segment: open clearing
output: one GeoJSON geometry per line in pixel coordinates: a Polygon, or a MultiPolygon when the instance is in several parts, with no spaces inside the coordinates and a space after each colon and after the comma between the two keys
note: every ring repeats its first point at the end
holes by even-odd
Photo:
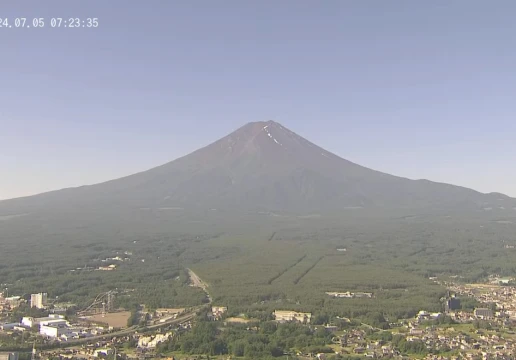
{"type": "Polygon", "coordinates": [[[131,314],[129,311],[121,311],[123,312],[109,313],[104,316],[104,317],[100,314],[89,317],[88,320],[95,322],[107,323],[110,327],[119,328],[124,328],[127,326],[127,322],[131,314]]]}
{"type": "Polygon", "coordinates": [[[229,323],[249,323],[255,321],[260,321],[256,319],[246,319],[238,317],[230,317],[232,318],[227,318],[225,321],[229,323]]]}

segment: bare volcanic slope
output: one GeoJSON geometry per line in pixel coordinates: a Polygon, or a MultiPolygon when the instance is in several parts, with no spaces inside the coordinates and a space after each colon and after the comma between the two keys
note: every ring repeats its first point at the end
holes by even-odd
{"type": "Polygon", "coordinates": [[[515,200],[500,194],[483,194],[466,188],[423,180],[410,180],[371,170],[344,159],[323,149],[273,121],[250,123],[217,141],[188,155],[156,168],[126,177],[95,185],[61,190],[29,197],[9,200],[0,202],[0,216],[42,212],[49,213],[73,211],[77,212],[98,213],[145,208],[154,209],[185,209],[193,211],[206,211],[213,209],[243,212],[269,211],[302,214],[330,212],[352,208],[371,209],[401,209],[443,211],[483,211],[487,208],[501,209],[500,201],[504,201],[508,211],[516,205],[515,200]]]}

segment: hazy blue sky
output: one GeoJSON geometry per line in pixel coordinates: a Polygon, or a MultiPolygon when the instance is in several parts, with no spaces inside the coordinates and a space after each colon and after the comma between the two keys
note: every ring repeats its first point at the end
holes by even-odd
{"type": "Polygon", "coordinates": [[[172,160],[223,136],[247,122],[274,119],[299,134],[345,158],[382,171],[413,178],[425,178],[472,187],[485,192],[498,191],[516,196],[516,1],[439,0],[435,1],[307,1],[303,0],[217,1],[21,1],[1,0],[0,18],[46,18],[45,29],[0,29],[0,198],[8,198],[71,186],[94,183],[140,171],[172,160]],[[99,17],[98,29],[50,28],[51,17],[99,17]]]}

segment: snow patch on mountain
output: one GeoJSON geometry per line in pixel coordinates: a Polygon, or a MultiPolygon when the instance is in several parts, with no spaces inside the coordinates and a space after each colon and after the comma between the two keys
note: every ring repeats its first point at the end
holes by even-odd
{"type": "Polygon", "coordinates": [[[263,127],[263,129],[267,134],[268,137],[272,139],[275,143],[281,146],[283,145],[275,138],[273,136],[269,131],[268,128],[269,125],[267,125],[263,127]]]}

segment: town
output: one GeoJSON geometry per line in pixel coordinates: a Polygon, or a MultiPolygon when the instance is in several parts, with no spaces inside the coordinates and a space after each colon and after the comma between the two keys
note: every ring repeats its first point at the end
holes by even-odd
{"type": "MultiPolygon", "coordinates": [[[[516,289],[513,285],[513,280],[492,276],[486,284],[462,284],[451,279],[441,280],[435,277],[430,279],[448,288],[448,295],[443,300],[443,310],[439,312],[429,312],[422,309],[413,318],[399,320],[390,323],[387,329],[381,329],[340,316],[326,324],[314,324],[314,314],[286,309],[277,309],[271,315],[276,323],[300,323],[314,331],[324,331],[332,336],[326,352],[290,354],[299,358],[315,357],[322,359],[338,356],[350,356],[368,358],[389,358],[402,359],[415,358],[433,360],[456,359],[512,359],[516,349],[516,289]]],[[[156,350],[159,344],[166,342],[178,334],[190,331],[200,308],[157,309],[149,311],[143,304],[137,315],[139,326],[127,323],[132,313],[113,307],[115,292],[100,293],[88,310],[74,313],[67,312],[68,304],[50,303],[48,293],[34,293],[28,297],[0,295],[0,338],[13,340],[3,341],[0,347],[0,360],[18,360],[23,352],[2,350],[14,344],[24,343],[29,348],[32,358],[51,359],[60,358],[91,359],[109,356],[138,359],[158,357],[156,350]],[[22,307],[46,316],[29,316],[13,319],[12,314],[22,307]]],[[[223,328],[237,324],[249,324],[248,331],[258,331],[261,322],[244,315],[228,316],[228,307],[210,305],[207,318],[223,328]]],[[[343,299],[352,298],[373,298],[373,293],[353,293],[349,292],[326,292],[330,296],[343,299]]],[[[206,287],[198,277],[193,277],[193,286],[206,287]]]]}

